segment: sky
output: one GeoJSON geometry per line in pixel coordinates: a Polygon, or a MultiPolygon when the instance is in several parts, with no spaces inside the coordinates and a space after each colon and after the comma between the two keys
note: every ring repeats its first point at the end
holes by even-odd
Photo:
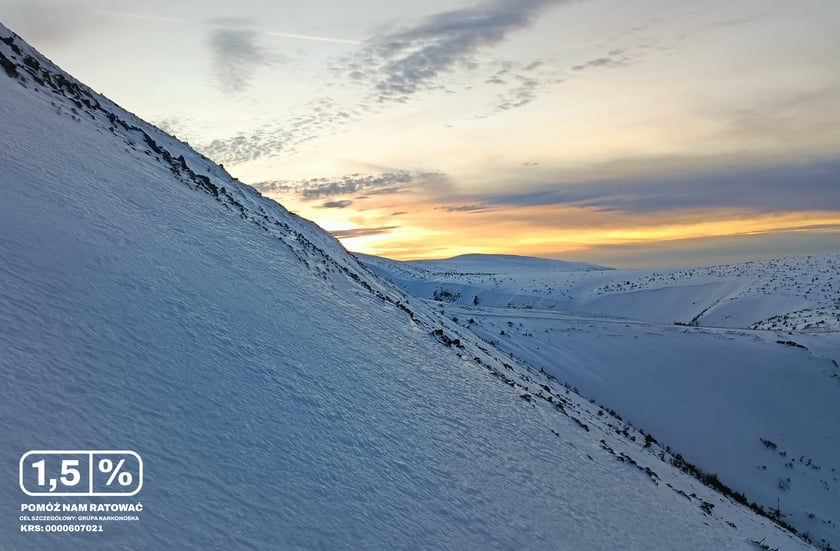
{"type": "Polygon", "coordinates": [[[256,1],[0,0],[0,21],[83,82],[225,166],[232,175],[333,233],[350,250],[400,259],[443,258],[465,253],[507,253],[591,262],[619,267],[664,267],[840,252],[840,3],[835,0],[710,0],[703,2],[667,0],[462,0],[256,1]]]}

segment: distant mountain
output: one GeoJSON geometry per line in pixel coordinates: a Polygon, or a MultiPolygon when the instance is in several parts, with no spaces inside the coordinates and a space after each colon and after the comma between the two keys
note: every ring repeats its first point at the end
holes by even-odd
{"type": "Polygon", "coordinates": [[[430,269],[439,270],[455,269],[462,271],[473,271],[506,272],[512,269],[536,269],[546,271],[561,271],[565,272],[578,271],[609,270],[609,268],[591,264],[517,255],[483,254],[465,254],[442,260],[426,260],[412,261],[410,263],[430,269]]]}
{"type": "MultiPolygon", "coordinates": [[[[644,437],[548,376],[514,361],[425,304],[367,270],[326,233],[232,178],[223,168],[74,79],[0,25],[0,378],[0,503],[0,549],[703,549],[810,548],[805,542],[705,484],[657,446],[644,447],[644,437]],[[132,498],[27,497],[17,487],[21,455],[30,450],[107,450],[132,449],[144,458],[143,490],[132,498]],[[144,505],[137,522],[102,521],[103,533],[24,532],[20,504],[137,503],[144,505]]],[[[119,467],[112,463],[97,468],[115,476],[119,467]]]]}

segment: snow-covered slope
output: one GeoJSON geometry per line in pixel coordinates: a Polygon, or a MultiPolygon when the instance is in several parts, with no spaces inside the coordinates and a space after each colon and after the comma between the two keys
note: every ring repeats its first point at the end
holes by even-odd
{"type": "Polygon", "coordinates": [[[838,312],[837,255],[656,272],[626,270],[591,273],[569,273],[482,266],[483,274],[466,264],[463,273],[426,271],[410,263],[364,259],[385,275],[390,267],[395,281],[421,296],[433,287],[440,311],[512,357],[556,377],[619,415],[706,472],[716,474],[723,483],[770,511],[777,510],[786,520],[817,541],[840,547],[840,430],[836,422],[840,414],[840,332],[832,331],[838,312]],[[753,322],[777,311],[776,319],[793,320],[795,310],[813,322],[792,333],[793,323],[753,322]],[[462,296],[451,299],[466,283],[480,300],[476,306],[462,296]],[[741,325],[744,329],[694,327],[702,325],[741,325]],[[558,294],[569,298],[565,303],[550,304],[550,298],[558,294]],[[658,320],[687,320],[679,325],[658,320]],[[517,303],[509,301],[518,289],[517,303]],[[756,330],[769,326],[776,330],[756,330]]]}
{"type": "Polygon", "coordinates": [[[568,298],[564,292],[554,296],[551,288],[545,284],[546,277],[571,277],[575,274],[609,269],[594,265],[511,255],[487,255],[479,254],[463,255],[443,260],[427,260],[403,262],[367,255],[355,253],[358,258],[374,272],[386,278],[414,296],[463,304],[476,304],[483,300],[488,301],[490,306],[500,306],[553,308],[568,304],[568,298]]]}
{"type": "Polygon", "coordinates": [[[411,300],[363,268],[327,234],[230,178],[222,168],[80,85],[0,25],[0,314],[0,549],[528,549],[754,549],[758,548],[805,549],[808,545],[643,448],[637,432],[613,430],[617,421],[544,375],[508,360],[422,302],[411,300]],[[40,498],[24,496],[18,487],[18,460],[31,449],[133,449],[144,458],[144,487],[137,497],[104,500],[144,504],[139,522],[108,522],[100,534],[21,533],[20,503],[101,502],[104,498],[40,498]]]}
{"type": "Polygon", "coordinates": [[[469,255],[446,261],[421,261],[401,262],[362,255],[356,255],[373,270],[389,279],[414,296],[465,305],[474,304],[496,307],[551,309],[665,323],[679,323],[710,327],[746,328],[784,330],[840,330],[840,254],[824,256],[666,270],[612,270],[592,265],[569,263],[539,258],[517,257],[513,264],[503,257],[469,255]]]}

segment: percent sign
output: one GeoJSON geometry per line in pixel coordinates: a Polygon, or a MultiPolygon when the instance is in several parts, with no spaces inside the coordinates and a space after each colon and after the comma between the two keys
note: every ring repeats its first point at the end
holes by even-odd
{"type": "Polygon", "coordinates": [[[109,477],[106,483],[106,486],[111,486],[115,478],[120,486],[130,486],[134,478],[130,472],[121,470],[125,463],[125,459],[120,459],[115,466],[112,460],[105,458],[99,461],[98,466],[99,471],[104,474],[109,474],[109,477]]]}

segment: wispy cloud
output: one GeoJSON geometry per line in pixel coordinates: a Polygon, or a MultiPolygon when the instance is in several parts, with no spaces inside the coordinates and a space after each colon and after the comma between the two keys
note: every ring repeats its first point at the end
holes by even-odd
{"type": "Polygon", "coordinates": [[[489,210],[489,207],[482,205],[460,205],[462,206],[439,207],[448,212],[473,212],[484,211],[489,210]]]}
{"type": "MultiPolygon", "coordinates": [[[[557,67],[548,67],[543,59],[517,62],[481,58],[481,51],[502,42],[514,32],[525,29],[548,8],[567,3],[572,0],[487,0],[474,6],[440,13],[424,18],[415,24],[376,34],[364,42],[362,48],[332,63],[330,69],[334,80],[325,84],[338,87],[361,86],[362,96],[358,102],[340,105],[330,98],[322,98],[310,105],[295,107],[302,114],[290,120],[276,120],[252,130],[198,145],[199,149],[211,158],[226,164],[236,164],[276,155],[295,153],[303,142],[338,132],[348,125],[388,108],[389,104],[403,103],[422,90],[454,91],[458,89],[453,78],[468,88],[485,81],[485,86],[499,85],[498,97],[487,109],[486,116],[523,107],[531,103],[552,84],[557,81],[557,67]]],[[[236,20],[219,21],[215,36],[220,80],[229,92],[245,90],[257,70],[274,62],[257,43],[259,36],[254,28],[236,20]]],[[[267,35],[293,34],[260,31],[267,35]]],[[[354,43],[340,38],[335,42],[354,43]]],[[[315,37],[331,41],[332,37],[315,37]]]]}
{"type": "MultiPolygon", "coordinates": [[[[347,38],[279,31],[266,29],[258,29],[257,33],[267,36],[297,40],[350,45],[361,45],[361,41],[347,38]]],[[[118,10],[96,9],[95,13],[116,17],[143,21],[166,22],[181,25],[187,25],[196,24],[193,20],[135,12],[118,10]]],[[[230,22],[241,23],[249,20],[233,17],[225,17],[212,19],[211,22],[217,22],[222,25],[230,22]]],[[[69,4],[70,0],[58,0],[56,4],[69,4]]]]}
{"type": "Polygon", "coordinates": [[[511,60],[504,60],[492,64],[498,67],[483,83],[504,88],[497,95],[495,105],[489,113],[482,114],[477,118],[485,118],[490,115],[515,109],[526,106],[536,99],[538,95],[552,85],[562,81],[558,76],[556,68],[547,68],[544,60],[535,60],[528,62],[519,62],[511,60]]]}
{"type": "Polygon", "coordinates": [[[66,40],[75,35],[89,32],[102,23],[95,0],[12,0],[3,2],[4,20],[14,13],[15,26],[13,30],[34,43],[48,42],[60,42],[66,40]]]}
{"type": "Polygon", "coordinates": [[[338,104],[332,97],[321,97],[312,100],[297,108],[301,114],[288,118],[277,118],[269,120],[246,132],[240,132],[232,136],[214,139],[208,143],[197,143],[196,148],[204,154],[218,162],[227,163],[242,163],[283,153],[287,154],[294,153],[299,146],[315,138],[336,133],[348,124],[362,118],[364,106],[348,107],[338,104]]]}
{"type": "Polygon", "coordinates": [[[351,79],[372,81],[380,101],[404,101],[410,96],[420,91],[440,86],[439,77],[459,67],[474,66],[473,56],[480,49],[498,44],[515,31],[528,27],[541,11],[551,6],[566,3],[570,0],[490,0],[471,7],[445,12],[431,16],[412,26],[381,34],[372,38],[360,56],[346,64],[344,68],[351,79]]]}
{"type": "Polygon", "coordinates": [[[250,184],[253,188],[262,193],[294,193],[297,189],[291,182],[284,180],[266,180],[266,181],[250,184]]]}
{"type": "MultiPolygon", "coordinates": [[[[433,187],[438,188],[448,181],[443,173],[432,172],[396,171],[382,173],[375,175],[366,175],[355,173],[336,178],[319,178],[294,181],[267,181],[254,184],[255,188],[263,192],[290,193],[296,194],[303,200],[308,201],[343,196],[361,199],[367,196],[395,193],[418,187],[428,188],[433,187]]],[[[349,201],[344,206],[339,207],[344,201],[325,202],[323,206],[329,208],[343,208],[350,205],[349,201]]]]}
{"type": "Polygon", "coordinates": [[[496,108],[497,111],[507,111],[525,106],[533,101],[537,96],[537,91],[541,83],[538,79],[518,75],[514,78],[520,83],[502,97],[496,108]]]}
{"type": "Polygon", "coordinates": [[[563,69],[547,67],[544,61],[538,60],[527,63],[507,62],[487,79],[484,83],[504,85],[508,88],[498,95],[498,101],[490,114],[504,112],[523,107],[533,102],[539,95],[552,86],[580,76],[585,72],[597,69],[613,69],[625,67],[637,63],[641,59],[643,48],[630,48],[618,49],[614,48],[603,55],[563,69]]]}
{"type": "Polygon", "coordinates": [[[281,193],[294,192],[296,188],[292,185],[284,181],[279,181],[273,180],[271,181],[263,181],[249,184],[254,188],[263,193],[281,193]]]}
{"type": "Polygon", "coordinates": [[[265,35],[290,39],[340,44],[355,45],[359,45],[363,43],[357,40],[342,38],[324,36],[320,35],[302,34],[284,32],[274,31],[265,31],[265,35]]]}
{"type": "Polygon", "coordinates": [[[280,59],[277,55],[271,54],[257,43],[258,33],[250,27],[250,21],[236,18],[213,19],[210,37],[210,43],[216,71],[217,84],[223,93],[238,93],[247,89],[257,70],[263,67],[271,66],[280,59]]]}
{"type": "Polygon", "coordinates": [[[348,200],[341,200],[337,201],[329,201],[322,204],[320,208],[324,208],[341,209],[346,208],[352,205],[354,201],[348,200]]]}
{"type": "Polygon", "coordinates": [[[370,236],[386,234],[400,227],[398,226],[378,226],[380,227],[356,228],[345,230],[337,230],[328,232],[338,239],[345,239],[370,236]]]}
{"type": "Polygon", "coordinates": [[[305,199],[317,199],[325,196],[348,195],[359,193],[371,193],[383,189],[387,189],[411,183],[413,178],[410,172],[396,172],[394,173],[384,173],[376,176],[355,174],[348,175],[336,180],[319,179],[315,180],[308,180],[301,183],[300,194],[305,199]]]}
{"type": "Polygon", "coordinates": [[[605,55],[598,57],[576,65],[572,67],[572,71],[583,71],[591,69],[606,68],[614,68],[623,67],[632,64],[635,60],[633,56],[627,50],[619,49],[613,49],[605,55]]]}

